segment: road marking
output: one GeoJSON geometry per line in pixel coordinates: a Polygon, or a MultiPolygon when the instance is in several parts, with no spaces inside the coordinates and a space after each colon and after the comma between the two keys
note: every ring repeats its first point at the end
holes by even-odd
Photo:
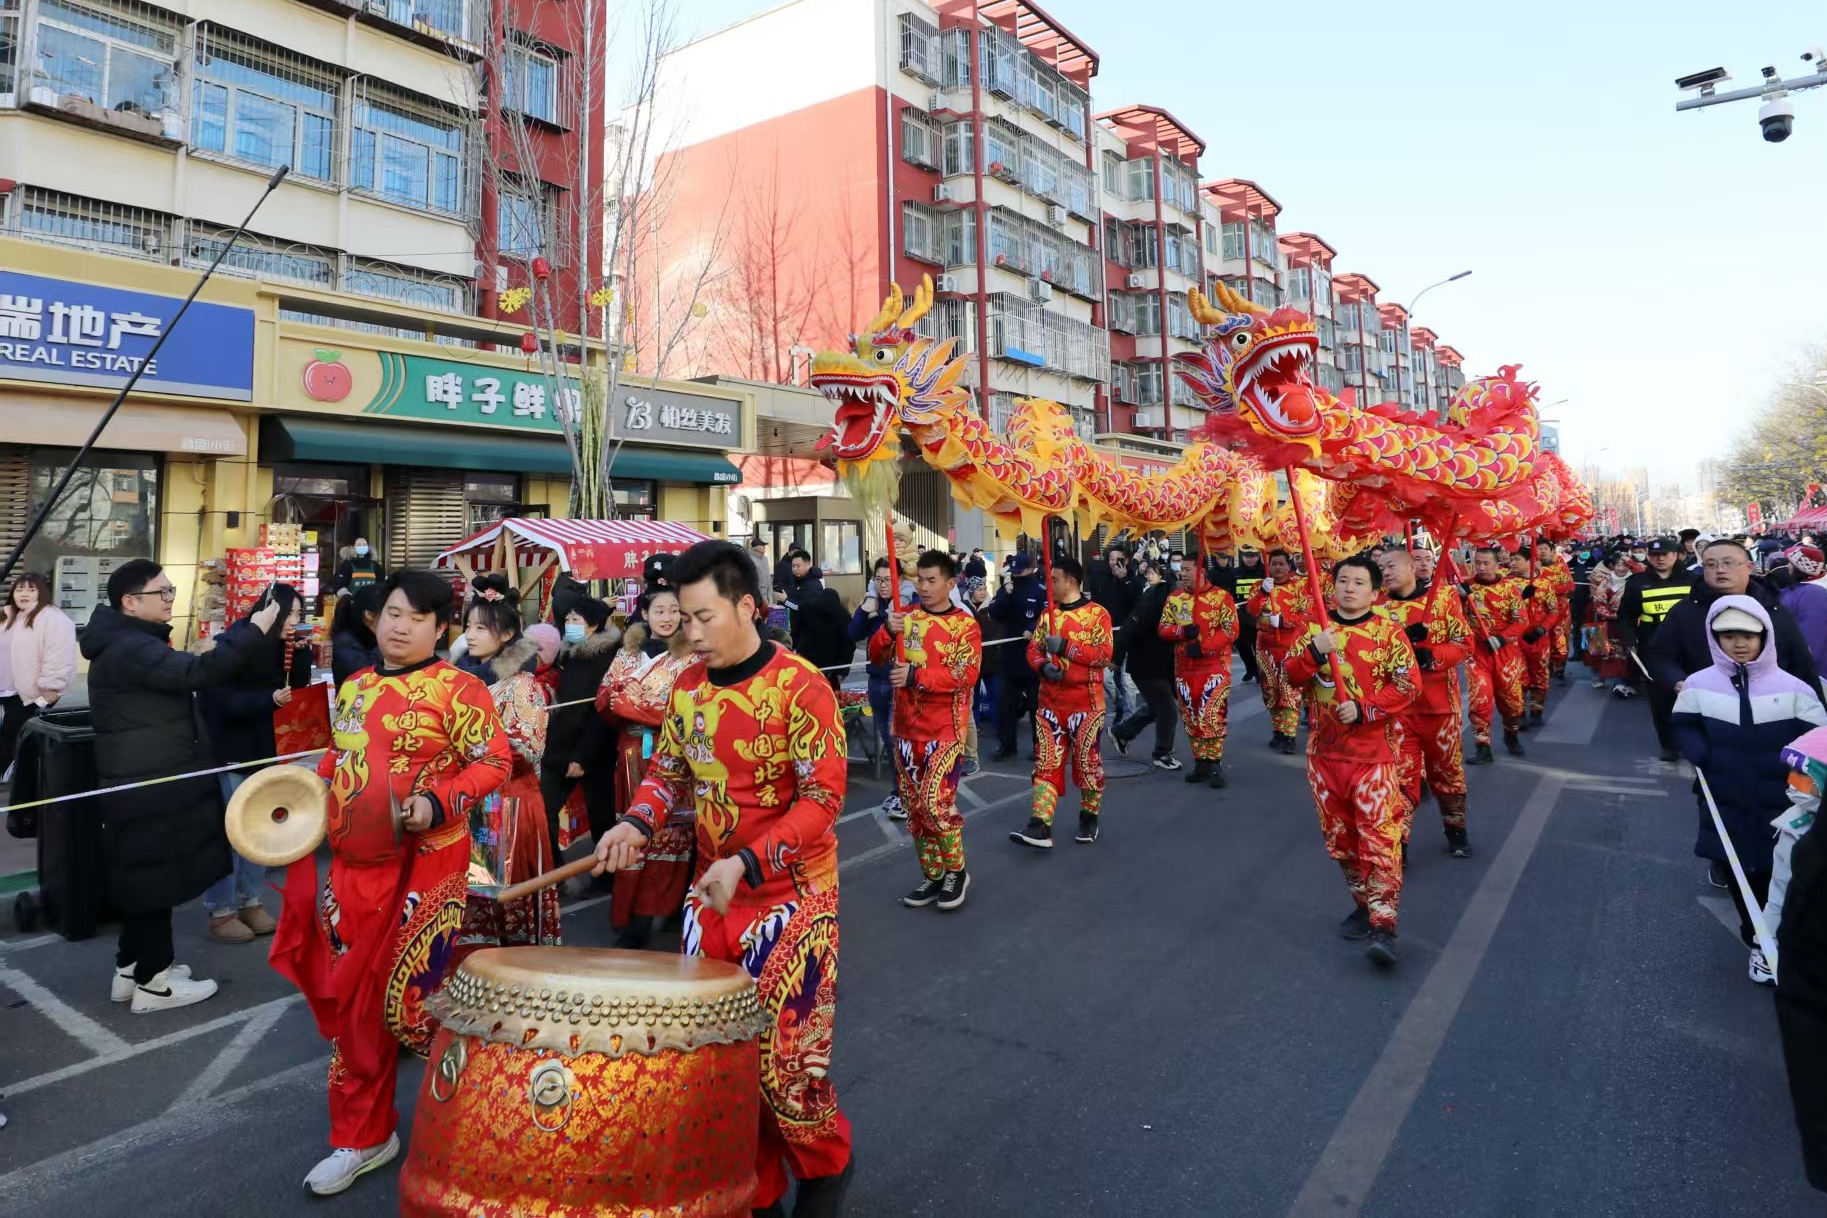
{"type": "Polygon", "coordinates": [[[975,809],[980,810],[988,806],[988,801],[974,791],[967,785],[961,783],[958,789],[958,797],[975,809]]]}
{"type": "MultiPolygon", "coordinates": [[[[893,854],[908,851],[910,840],[898,835],[896,840],[888,841],[860,852],[839,862],[840,875],[847,869],[863,866],[893,854]]],[[[970,819],[1005,806],[1031,797],[1029,791],[1023,790],[986,802],[981,806],[961,813],[962,819],[970,819]]]]}
{"type": "Polygon", "coordinates": [[[100,1055],[117,1054],[132,1048],[128,1042],[90,1017],[76,1010],[21,970],[0,965],[0,985],[13,990],[51,1022],[94,1053],[100,1055]]]}
{"type": "Polygon", "coordinates": [[[166,1153],[184,1140],[220,1135],[224,1120],[240,1102],[271,1090],[308,1084],[320,1097],[329,1059],[326,1055],[240,1086],[189,1108],[170,1110],[159,1116],[0,1176],[0,1203],[32,1201],[40,1205],[52,1191],[98,1170],[104,1163],[133,1152],[148,1143],[155,1143],[166,1153]]]}
{"type": "Polygon", "coordinates": [[[13,940],[0,941],[0,955],[26,950],[59,941],[61,936],[54,934],[45,934],[29,938],[13,940]]]}
{"type": "Polygon", "coordinates": [[[1625,786],[1594,781],[1572,781],[1567,784],[1567,790],[1582,793],[1613,794],[1623,796],[1641,798],[1666,799],[1668,794],[1659,787],[1651,788],[1625,786]]]}
{"type": "Polygon", "coordinates": [[[208,1099],[243,1061],[258,1043],[286,1012],[286,1004],[267,1004],[251,1017],[208,1065],[201,1071],[171,1105],[172,1110],[192,1106],[208,1099]]]}
{"type": "Polygon", "coordinates": [[[1729,932],[1734,942],[1742,944],[1741,924],[1735,901],[1729,896],[1719,897],[1702,895],[1696,897],[1697,902],[1710,912],[1729,932]]]}
{"type": "Polygon", "coordinates": [[[1563,779],[1546,774],[1526,800],[1508,837],[1464,910],[1447,943],[1415,995],[1312,1170],[1289,1212],[1293,1217],[1357,1215],[1372,1188],[1476,974],[1563,789],[1563,779]]]}
{"type": "Polygon", "coordinates": [[[1540,743],[1591,745],[1607,702],[1612,697],[1588,689],[1583,696],[1571,688],[1560,698],[1546,718],[1543,726],[1532,735],[1540,743]]]}

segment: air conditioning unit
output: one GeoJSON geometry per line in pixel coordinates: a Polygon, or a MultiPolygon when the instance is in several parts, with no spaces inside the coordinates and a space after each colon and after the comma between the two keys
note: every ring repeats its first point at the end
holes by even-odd
{"type": "Polygon", "coordinates": [[[942,182],[933,186],[932,195],[933,203],[943,203],[952,202],[953,196],[950,185],[942,182]]]}
{"type": "Polygon", "coordinates": [[[934,278],[935,292],[946,293],[959,291],[957,277],[949,274],[942,274],[934,278]]]}
{"type": "Polygon", "coordinates": [[[1031,279],[1029,283],[1029,292],[1031,299],[1041,302],[1051,301],[1053,294],[1053,284],[1040,279],[1031,279]]]}
{"type": "Polygon", "coordinates": [[[1066,208],[1057,204],[1051,204],[1047,210],[1047,218],[1049,223],[1055,226],[1061,226],[1066,222],[1067,216],[1066,208]]]}
{"type": "Polygon", "coordinates": [[[1143,287],[1143,275],[1131,272],[1127,277],[1126,286],[1131,289],[1138,289],[1143,287]]]}
{"type": "Polygon", "coordinates": [[[929,113],[936,113],[950,109],[944,91],[935,91],[929,95],[926,107],[929,113]]]}

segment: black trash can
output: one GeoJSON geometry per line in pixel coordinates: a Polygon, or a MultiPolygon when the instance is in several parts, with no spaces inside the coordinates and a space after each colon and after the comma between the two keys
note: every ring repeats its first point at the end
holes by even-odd
{"type": "MultiPolygon", "coordinates": [[[[38,903],[43,920],[68,940],[93,938],[99,925],[119,917],[109,897],[105,839],[100,799],[90,798],[67,801],[38,809],[37,862],[40,891],[38,903]]],[[[94,790],[96,769],[94,736],[89,709],[48,710],[28,722],[21,733],[15,767],[13,797],[18,803],[94,790]]]]}

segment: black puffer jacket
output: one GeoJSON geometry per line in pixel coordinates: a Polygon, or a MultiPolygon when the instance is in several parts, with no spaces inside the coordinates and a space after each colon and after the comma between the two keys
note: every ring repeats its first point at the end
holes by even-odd
{"type": "Polygon", "coordinates": [[[550,711],[543,766],[561,773],[572,762],[606,762],[615,734],[594,710],[593,700],[622,641],[621,630],[608,626],[563,650],[559,664],[559,680],[553,704],[583,703],[550,711]]]}
{"type": "Polygon", "coordinates": [[[1119,625],[1118,644],[1125,651],[1127,671],[1132,680],[1172,678],[1174,674],[1174,645],[1158,637],[1158,628],[1166,601],[1173,588],[1167,581],[1144,587],[1131,612],[1119,625]]]}
{"type": "MultiPolygon", "coordinates": [[[[96,737],[97,785],[104,787],[217,765],[196,708],[195,692],[235,681],[269,642],[251,623],[238,623],[223,634],[211,652],[198,656],[170,648],[170,626],[131,619],[104,604],[96,609],[81,637],[81,651],[89,661],[88,688],[96,737]]],[[[218,779],[205,776],[102,797],[111,894],[124,913],[151,913],[194,899],[231,869],[232,858],[223,826],[223,806],[218,779]]]]}

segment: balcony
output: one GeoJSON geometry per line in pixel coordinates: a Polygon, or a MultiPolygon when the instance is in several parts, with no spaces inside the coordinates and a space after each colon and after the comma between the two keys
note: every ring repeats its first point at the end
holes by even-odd
{"type": "Polygon", "coordinates": [[[1202,427],[1205,421],[1205,411],[1178,405],[1168,407],[1153,405],[1138,408],[1135,413],[1135,427],[1139,430],[1170,430],[1176,432],[1194,431],[1202,427]],[[1171,418],[1167,415],[1171,409],[1171,418]]]}

